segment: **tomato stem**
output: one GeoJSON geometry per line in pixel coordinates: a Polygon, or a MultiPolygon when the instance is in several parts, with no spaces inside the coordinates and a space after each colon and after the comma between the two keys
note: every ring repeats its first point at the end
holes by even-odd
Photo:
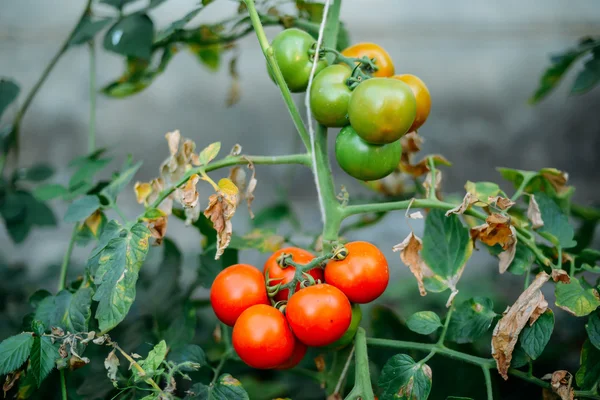
{"type": "Polygon", "coordinates": [[[346,400],[374,400],[374,395],[371,383],[369,365],[366,334],[363,328],[359,326],[355,338],[355,385],[346,398],[346,400]]]}

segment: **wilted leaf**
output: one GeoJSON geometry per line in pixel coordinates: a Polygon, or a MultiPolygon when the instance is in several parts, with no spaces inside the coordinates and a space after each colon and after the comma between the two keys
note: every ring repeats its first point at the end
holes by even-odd
{"type": "Polygon", "coordinates": [[[512,262],[515,256],[517,243],[517,236],[515,228],[510,223],[510,217],[495,213],[487,217],[484,224],[471,228],[470,233],[473,240],[479,240],[489,246],[500,245],[504,251],[499,254],[499,267],[500,273],[504,273],[508,268],[512,262]]]}
{"type": "Polygon", "coordinates": [[[24,333],[9,337],[1,342],[0,343],[0,375],[5,375],[18,369],[29,357],[34,340],[33,334],[24,332],[24,333]]]}
{"type": "Polygon", "coordinates": [[[489,298],[479,297],[475,297],[459,304],[452,315],[448,328],[447,335],[447,339],[459,343],[469,343],[474,341],[486,333],[489,329],[493,321],[497,314],[493,311],[493,302],[489,298]]]}
{"type": "Polygon", "coordinates": [[[550,380],[552,392],[556,394],[562,400],[574,400],[574,391],[572,385],[573,378],[572,374],[565,370],[558,370],[551,374],[548,374],[542,377],[543,380],[550,380]]]}
{"type": "Polygon", "coordinates": [[[403,242],[394,246],[393,251],[400,251],[400,257],[403,263],[408,266],[417,280],[419,289],[421,296],[425,296],[427,293],[423,281],[424,277],[433,276],[433,273],[421,258],[422,242],[412,231],[403,242]]]}
{"type": "Polygon", "coordinates": [[[521,331],[529,320],[530,326],[547,308],[547,303],[540,289],[551,277],[547,274],[541,271],[530,285],[519,297],[516,301],[504,314],[494,329],[492,339],[492,355],[496,361],[498,372],[506,381],[508,378],[508,370],[511,364],[512,354],[521,331]]]}
{"type": "Polygon", "coordinates": [[[531,222],[533,229],[538,229],[544,226],[544,222],[542,218],[538,203],[537,202],[534,195],[531,195],[529,201],[527,213],[528,218],[531,222]]]}
{"type": "Polygon", "coordinates": [[[382,370],[378,381],[378,385],[382,390],[381,400],[395,400],[400,399],[409,400],[418,399],[426,400],[430,394],[432,382],[432,373],[431,369],[428,365],[415,362],[410,356],[403,354],[397,354],[388,360],[382,370]]]}
{"type": "Polygon", "coordinates": [[[464,197],[461,203],[457,206],[452,209],[448,210],[445,214],[447,216],[454,214],[462,215],[470,206],[478,202],[478,199],[473,195],[469,192],[467,192],[464,197]]]}
{"type": "Polygon", "coordinates": [[[120,363],[118,357],[117,358],[114,348],[108,355],[105,360],[104,362],[104,366],[107,371],[107,375],[110,380],[112,381],[116,381],[117,377],[116,377],[120,363]]]}
{"type": "Polygon", "coordinates": [[[600,296],[598,292],[595,288],[591,287],[581,278],[583,283],[580,283],[579,278],[571,277],[569,283],[558,282],[555,287],[556,305],[566,311],[574,315],[579,317],[587,315],[597,309],[600,305],[600,296]]]}
{"type": "Polygon", "coordinates": [[[497,208],[503,211],[507,210],[513,206],[516,203],[511,200],[505,197],[501,196],[493,196],[495,197],[490,197],[489,196],[488,201],[490,204],[494,204],[497,208]]]}
{"type": "Polygon", "coordinates": [[[429,311],[422,311],[414,314],[409,317],[406,322],[409,328],[414,332],[424,335],[428,335],[434,332],[442,326],[440,319],[436,313],[429,311]]]}
{"type": "MultiPolygon", "coordinates": [[[[415,177],[419,177],[424,175],[429,172],[429,158],[433,158],[433,162],[436,167],[440,165],[451,166],[452,164],[446,159],[443,156],[435,154],[436,155],[428,155],[414,165],[403,163],[399,164],[402,171],[415,177]]],[[[435,171],[438,173],[440,171],[435,171]]]]}
{"type": "Polygon", "coordinates": [[[519,339],[524,350],[532,360],[536,360],[541,354],[549,341],[554,328],[554,315],[551,309],[547,309],[544,313],[540,315],[533,325],[526,326],[521,333],[519,339]]]}
{"type": "Polygon", "coordinates": [[[553,281],[558,282],[568,283],[570,282],[570,278],[569,274],[565,271],[561,269],[552,269],[551,276],[553,280],[553,281]]]}
{"type": "Polygon", "coordinates": [[[218,183],[219,191],[209,197],[209,203],[203,214],[210,219],[217,234],[217,251],[214,259],[219,259],[225,249],[228,246],[231,239],[232,229],[231,219],[235,213],[239,198],[238,189],[232,181],[226,178],[222,178],[218,183]]]}
{"type": "Polygon", "coordinates": [[[600,378],[600,351],[591,344],[589,340],[586,340],[582,347],[580,361],[580,367],[576,374],[576,381],[578,386],[582,389],[589,390],[596,386],[600,378]]]}
{"type": "Polygon", "coordinates": [[[435,190],[436,194],[436,196],[441,186],[442,176],[442,172],[439,170],[437,170],[435,176],[435,184],[433,181],[433,176],[430,171],[427,174],[423,183],[423,187],[425,188],[426,192],[426,198],[429,198],[431,190],[435,190]]]}
{"type": "Polygon", "coordinates": [[[183,205],[186,216],[186,225],[190,225],[198,219],[200,213],[199,196],[197,189],[197,184],[201,177],[197,174],[193,174],[184,185],[176,190],[178,201],[183,205]]]}
{"type": "Polygon", "coordinates": [[[474,204],[481,207],[487,206],[491,196],[493,198],[499,195],[501,191],[499,187],[496,183],[490,182],[474,182],[468,181],[465,185],[465,190],[472,195],[472,197],[479,201],[474,204]]]}
{"type": "Polygon", "coordinates": [[[140,181],[136,182],[134,186],[134,190],[136,195],[136,199],[139,204],[141,204],[145,203],[148,197],[152,192],[152,188],[151,183],[143,182],[138,182],[140,181]]]}

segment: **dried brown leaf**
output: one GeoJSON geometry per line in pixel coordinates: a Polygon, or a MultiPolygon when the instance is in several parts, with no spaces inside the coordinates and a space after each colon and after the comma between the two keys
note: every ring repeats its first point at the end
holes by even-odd
{"type": "Polygon", "coordinates": [[[24,371],[22,370],[17,370],[6,375],[5,381],[3,385],[4,398],[6,398],[6,394],[13,388],[15,384],[20,378],[24,371]]]}
{"type": "Polygon", "coordinates": [[[115,352],[114,348],[108,355],[104,361],[104,365],[107,371],[107,375],[110,380],[112,381],[116,381],[116,375],[118,371],[118,368],[120,364],[119,360],[115,353],[115,352]]]}
{"type": "Polygon", "coordinates": [[[533,229],[538,229],[544,226],[544,222],[542,218],[540,209],[534,195],[530,195],[530,198],[527,212],[527,216],[531,223],[533,229]]]}
{"type": "Polygon", "coordinates": [[[69,360],[69,366],[70,370],[75,370],[80,368],[90,363],[90,359],[86,357],[81,357],[77,355],[72,355],[69,360]]]}
{"type": "Polygon", "coordinates": [[[403,155],[406,155],[419,152],[424,141],[423,137],[419,135],[416,131],[405,134],[401,139],[402,149],[403,155]]]}
{"type": "Polygon", "coordinates": [[[448,216],[452,214],[456,214],[461,215],[472,205],[478,202],[478,199],[472,193],[468,192],[467,192],[464,197],[461,203],[457,206],[452,209],[448,210],[445,215],[448,216]]]}
{"type": "Polygon", "coordinates": [[[404,172],[411,175],[416,178],[425,175],[429,170],[429,158],[433,158],[434,164],[437,165],[443,165],[450,166],[451,164],[446,158],[440,155],[435,154],[426,156],[421,160],[417,163],[412,165],[409,163],[401,162],[400,169],[404,172]]]}
{"type": "Polygon", "coordinates": [[[433,187],[437,194],[441,186],[442,177],[442,173],[440,170],[436,170],[435,179],[435,185],[433,184],[432,177],[431,173],[427,173],[427,175],[423,183],[423,185],[426,190],[426,198],[429,198],[430,192],[432,187],[433,187]]]}
{"type": "Polygon", "coordinates": [[[489,197],[487,201],[491,204],[495,204],[495,206],[499,209],[504,211],[510,208],[514,205],[516,204],[516,203],[509,199],[501,196],[497,196],[493,197],[489,197]]]}
{"type": "Polygon", "coordinates": [[[559,194],[564,192],[570,189],[566,185],[569,177],[568,173],[558,170],[554,168],[544,168],[540,170],[540,175],[546,179],[553,187],[559,194]]]}
{"type": "Polygon", "coordinates": [[[325,370],[326,366],[325,360],[323,354],[322,356],[321,354],[314,358],[315,365],[317,369],[318,372],[322,372],[325,370]]]}
{"type": "Polygon", "coordinates": [[[252,203],[255,197],[254,192],[256,188],[258,182],[256,178],[256,171],[253,163],[249,161],[248,165],[248,169],[252,171],[252,173],[245,191],[244,194],[247,204],[249,213],[251,218],[254,219],[254,214],[251,208],[252,203]]]}
{"type": "Polygon", "coordinates": [[[180,203],[186,208],[194,208],[199,201],[199,194],[196,189],[197,184],[200,180],[200,176],[197,174],[193,174],[183,186],[177,189],[177,196],[180,203]]]}
{"type": "Polygon", "coordinates": [[[508,244],[508,248],[498,255],[499,261],[499,271],[501,274],[507,271],[507,270],[513,261],[516,253],[517,241],[517,234],[516,229],[512,226],[510,226],[511,233],[514,240],[508,244]]]}
{"type": "Polygon", "coordinates": [[[412,232],[401,242],[393,247],[393,251],[395,252],[399,251],[402,262],[407,265],[417,280],[419,289],[421,296],[425,296],[427,292],[424,286],[423,279],[424,277],[433,276],[433,272],[431,270],[425,263],[421,257],[420,252],[422,249],[422,240],[412,232]]]}
{"type": "Polygon", "coordinates": [[[558,370],[551,374],[547,374],[542,377],[543,380],[550,380],[551,384],[552,392],[556,394],[562,400],[574,400],[574,390],[572,386],[573,377],[571,373],[565,370],[558,370]]]}
{"type": "Polygon", "coordinates": [[[494,329],[491,343],[492,349],[492,355],[496,361],[498,372],[506,381],[508,378],[508,371],[512,358],[513,351],[518,340],[519,334],[528,322],[533,318],[533,321],[547,309],[547,304],[540,289],[551,277],[544,272],[540,272],[535,279],[525,291],[521,294],[513,305],[509,307],[494,329]]]}
{"type": "Polygon", "coordinates": [[[503,249],[507,250],[512,244],[516,240],[516,236],[511,229],[510,218],[500,214],[494,213],[487,217],[486,222],[484,224],[471,228],[470,232],[473,240],[479,240],[488,245],[489,246],[493,246],[499,243],[503,249]]]}
{"type": "Polygon", "coordinates": [[[90,231],[95,237],[98,237],[98,232],[103,220],[103,215],[101,211],[97,210],[89,216],[85,221],[84,224],[90,231]]]}
{"type": "Polygon", "coordinates": [[[554,282],[559,282],[559,281],[567,284],[570,283],[570,277],[568,273],[564,270],[560,269],[552,269],[551,275],[554,282]]]}
{"type": "Polygon", "coordinates": [[[203,214],[212,221],[214,229],[217,231],[217,250],[215,259],[219,259],[229,244],[232,233],[232,225],[231,220],[236,210],[239,199],[239,193],[238,189],[232,181],[227,178],[223,178],[218,182],[219,191],[209,197],[209,203],[203,214]]]}
{"type": "Polygon", "coordinates": [[[407,175],[399,171],[394,171],[389,175],[381,179],[373,181],[365,181],[361,182],[366,186],[377,192],[381,193],[386,196],[395,197],[399,196],[408,191],[409,184],[407,175]]]}
{"type": "Polygon", "coordinates": [[[232,156],[238,156],[241,154],[242,150],[242,146],[239,144],[235,144],[232,148],[229,154],[232,156]]]}

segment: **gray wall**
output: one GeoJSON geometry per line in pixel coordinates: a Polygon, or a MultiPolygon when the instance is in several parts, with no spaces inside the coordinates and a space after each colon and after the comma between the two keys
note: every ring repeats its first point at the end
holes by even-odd
{"type": "MultiPolygon", "coordinates": [[[[594,0],[529,0],[481,1],[475,0],[373,1],[345,0],[342,15],[354,41],[377,41],[392,54],[398,71],[418,74],[429,86],[434,101],[431,117],[421,132],[426,139],[425,152],[443,152],[455,165],[444,173],[444,190],[459,192],[466,180],[500,180],[496,165],[532,170],[550,166],[568,171],[577,189],[576,198],[582,203],[600,202],[600,188],[597,179],[600,121],[599,115],[600,89],[579,97],[567,97],[568,82],[540,105],[533,108],[525,103],[538,83],[540,72],[548,65],[548,54],[570,47],[581,35],[600,35],[600,3],[594,0]]],[[[147,91],[123,101],[98,96],[98,146],[110,147],[117,167],[128,152],[145,162],[138,179],[152,178],[167,152],[164,134],[176,128],[202,146],[218,138],[226,149],[240,142],[247,154],[280,154],[300,150],[288,114],[276,87],[269,81],[255,36],[240,40],[242,101],[230,109],[224,107],[229,81],[225,67],[215,74],[208,71],[186,52],[179,53],[168,69],[147,91]]],[[[68,52],[57,66],[29,110],[23,126],[21,161],[24,166],[43,161],[58,166],[57,182],[68,182],[67,160],[85,152],[88,111],[88,55],[84,46],[68,52]]],[[[79,15],[83,1],[57,0],[50,2],[27,0],[5,0],[0,11],[0,74],[17,79],[27,93],[79,15]]],[[[12,245],[0,227],[0,242],[4,256],[25,262],[34,270],[61,259],[72,228],[63,222],[53,235],[37,229],[19,249],[12,245]]],[[[292,200],[308,229],[318,232],[320,221],[310,172],[296,168],[294,181],[285,183],[292,187],[292,200]]],[[[404,238],[407,229],[400,213],[387,218],[384,225],[363,234],[384,248],[397,268],[400,262],[389,248],[404,238]]],[[[282,167],[259,167],[256,209],[276,200],[278,183],[289,173],[282,167]]],[[[170,0],[154,11],[155,22],[162,26],[188,12],[197,1],[170,0]]],[[[101,86],[120,75],[122,66],[120,59],[101,50],[98,59],[98,81],[101,86]]],[[[189,254],[198,254],[199,238],[174,222],[169,229],[189,254]]],[[[215,21],[233,11],[235,2],[219,1],[203,12],[198,21],[215,21]]],[[[130,190],[119,199],[125,212],[132,217],[140,211],[130,190]]],[[[334,166],[338,184],[345,184],[353,194],[365,194],[362,188],[334,166]]],[[[246,211],[241,207],[234,227],[241,233],[248,227],[246,211]]],[[[74,259],[84,260],[90,249],[76,249],[74,259]]],[[[66,206],[57,201],[53,207],[61,218],[66,206]]],[[[250,253],[249,259],[260,263],[265,257],[250,253]]],[[[196,258],[189,257],[188,268],[193,270],[196,258]]],[[[206,205],[207,189],[201,195],[206,205]]]]}

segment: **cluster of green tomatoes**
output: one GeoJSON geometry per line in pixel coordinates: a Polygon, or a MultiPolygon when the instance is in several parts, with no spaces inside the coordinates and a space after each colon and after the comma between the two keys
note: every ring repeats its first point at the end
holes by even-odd
{"type": "Polygon", "coordinates": [[[280,32],[272,41],[273,53],[288,88],[293,92],[303,92],[307,89],[315,56],[319,58],[310,91],[310,106],[314,118],[324,126],[342,128],[337,137],[335,148],[336,159],[343,170],[354,178],[365,181],[381,179],[394,171],[400,163],[402,148],[400,137],[421,127],[429,116],[431,101],[429,90],[421,79],[411,74],[396,75],[390,55],[382,47],[372,43],[361,43],[351,46],[339,53],[333,49],[323,48],[315,55],[316,40],[309,34],[294,27],[280,32]],[[329,66],[324,56],[327,52],[335,54],[335,63],[329,66]]]}

